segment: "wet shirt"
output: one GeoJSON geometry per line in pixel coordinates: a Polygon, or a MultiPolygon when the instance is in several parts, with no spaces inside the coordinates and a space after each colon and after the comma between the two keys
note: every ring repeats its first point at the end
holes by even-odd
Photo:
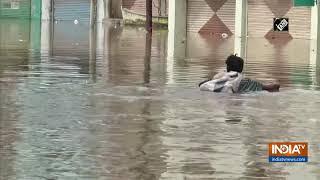
{"type": "Polygon", "coordinates": [[[226,72],[218,73],[218,74],[214,76],[213,80],[211,80],[200,85],[200,90],[203,91],[221,92],[234,93],[238,92],[238,90],[240,83],[243,78],[243,76],[242,74],[237,72],[232,71],[230,72],[226,72]]]}
{"type": "Polygon", "coordinates": [[[238,90],[239,93],[245,93],[257,91],[262,91],[263,89],[263,85],[259,82],[246,78],[242,80],[241,80],[238,90]]]}

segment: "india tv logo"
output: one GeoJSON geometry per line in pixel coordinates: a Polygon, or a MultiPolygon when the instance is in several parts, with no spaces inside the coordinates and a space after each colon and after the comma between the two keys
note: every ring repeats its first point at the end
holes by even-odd
{"type": "Polygon", "coordinates": [[[304,142],[271,142],[273,143],[269,143],[269,162],[308,162],[308,143],[304,142]]]}

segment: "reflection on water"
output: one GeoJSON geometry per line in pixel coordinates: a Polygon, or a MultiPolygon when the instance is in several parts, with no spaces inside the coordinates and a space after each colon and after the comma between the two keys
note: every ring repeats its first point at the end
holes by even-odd
{"type": "Polygon", "coordinates": [[[247,76],[265,81],[278,79],[284,87],[280,93],[263,93],[240,95],[228,95],[200,92],[195,85],[210,73],[224,69],[224,58],[232,53],[235,41],[231,38],[220,40],[194,34],[189,35],[185,51],[174,59],[167,56],[168,39],[166,31],[156,30],[152,35],[146,33],[140,28],[123,27],[116,23],[99,24],[91,29],[86,23],[76,25],[69,22],[43,23],[40,27],[37,22],[1,20],[0,33],[0,149],[0,179],[116,179],[223,179],[227,178],[244,179],[264,178],[271,179],[320,179],[319,129],[320,115],[319,69],[316,59],[311,60],[309,40],[292,40],[286,44],[279,44],[261,39],[249,39],[245,50],[247,59],[245,68],[247,76]],[[310,148],[310,162],[305,164],[267,163],[267,143],[271,141],[308,141],[310,148]]]}

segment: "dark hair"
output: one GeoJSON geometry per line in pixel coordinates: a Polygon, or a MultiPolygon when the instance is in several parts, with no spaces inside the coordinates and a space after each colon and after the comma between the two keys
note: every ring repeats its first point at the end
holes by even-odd
{"type": "Polygon", "coordinates": [[[227,58],[226,62],[227,68],[227,72],[234,71],[241,73],[243,70],[244,60],[242,58],[235,55],[231,55],[227,58]]]}

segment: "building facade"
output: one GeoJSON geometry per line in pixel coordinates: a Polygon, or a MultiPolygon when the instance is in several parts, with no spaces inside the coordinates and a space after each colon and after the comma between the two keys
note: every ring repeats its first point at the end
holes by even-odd
{"type": "MultiPolygon", "coordinates": [[[[311,7],[294,7],[292,0],[248,0],[247,9],[248,26],[247,28],[249,37],[263,37],[272,39],[273,38],[281,36],[281,38],[310,38],[311,16],[311,7]],[[274,18],[289,18],[289,32],[273,32],[273,24],[274,18]]],[[[187,31],[195,33],[217,35],[224,33],[228,34],[229,36],[234,34],[235,28],[235,24],[236,0],[187,0],[187,31]]]]}
{"type": "MultiPolygon", "coordinates": [[[[302,38],[310,38],[311,30],[311,7],[295,7],[292,0],[247,0],[247,35],[250,37],[264,37],[268,39],[273,39],[279,37],[283,39],[302,38]],[[287,18],[289,21],[289,32],[273,32],[273,24],[274,18],[287,18]]],[[[225,34],[229,37],[235,34],[236,4],[237,0],[186,0],[186,28],[187,32],[192,33],[206,34],[221,37],[221,34],[225,34]]],[[[89,21],[92,15],[92,3],[98,1],[88,0],[1,0],[0,3],[0,18],[41,18],[42,11],[45,3],[49,3],[50,9],[49,9],[51,18],[55,20],[70,20],[89,21]]],[[[132,13],[145,16],[146,12],[145,0],[122,0],[122,8],[132,13]]],[[[169,0],[153,0],[153,16],[158,17],[168,17],[169,0]]],[[[108,1],[102,1],[105,3],[108,1]]]]}
{"type": "Polygon", "coordinates": [[[0,17],[3,18],[30,18],[31,16],[31,0],[1,0],[0,3],[0,17]]]}
{"type": "Polygon", "coordinates": [[[7,18],[32,19],[36,18],[40,19],[42,15],[42,9],[43,11],[42,5],[45,5],[49,7],[50,15],[55,20],[70,20],[75,21],[73,20],[90,21],[91,1],[93,0],[45,0],[0,0],[0,18],[7,18]]]}

